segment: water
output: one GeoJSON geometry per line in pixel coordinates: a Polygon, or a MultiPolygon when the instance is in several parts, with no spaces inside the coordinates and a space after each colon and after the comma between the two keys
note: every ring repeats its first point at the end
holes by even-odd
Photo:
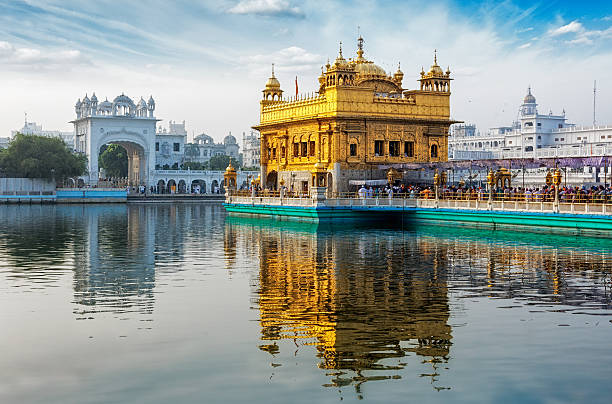
{"type": "Polygon", "coordinates": [[[411,229],[338,226],[328,228],[311,224],[228,217],[220,205],[159,205],[77,206],[0,206],[0,403],[81,403],[254,402],[281,403],[357,401],[384,402],[488,402],[547,403],[570,402],[609,403],[612,392],[612,240],[429,226],[411,229]]]}

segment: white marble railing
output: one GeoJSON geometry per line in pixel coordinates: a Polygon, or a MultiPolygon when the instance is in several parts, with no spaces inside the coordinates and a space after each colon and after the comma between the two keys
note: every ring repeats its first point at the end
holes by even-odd
{"type": "Polygon", "coordinates": [[[281,198],[277,196],[226,196],[226,203],[250,205],[316,207],[314,206],[337,207],[388,207],[399,208],[403,207],[418,208],[470,210],[520,212],[561,213],[608,215],[612,218],[612,203],[576,203],[560,202],[557,206],[553,201],[495,200],[490,202],[486,199],[461,200],[396,198],[330,198],[318,201],[310,197],[296,198],[281,198]]]}

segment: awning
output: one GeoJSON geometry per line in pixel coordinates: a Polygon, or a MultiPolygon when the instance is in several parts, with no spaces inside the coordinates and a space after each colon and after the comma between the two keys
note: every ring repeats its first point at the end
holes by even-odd
{"type": "Polygon", "coordinates": [[[385,185],[389,182],[385,179],[377,179],[375,180],[349,180],[349,185],[365,185],[370,186],[385,185]]]}

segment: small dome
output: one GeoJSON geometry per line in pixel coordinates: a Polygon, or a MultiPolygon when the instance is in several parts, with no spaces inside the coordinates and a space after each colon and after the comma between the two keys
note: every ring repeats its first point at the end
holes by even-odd
{"type": "Polygon", "coordinates": [[[98,106],[98,110],[101,111],[111,111],[112,109],[112,103],[110,102],[106,99],[105,101],[101,102],[98,106]]]}
{"type": "Polygon", "coordinates": [[[529,86],[528,90],[528,94],[524,97],[524,104],[534,104],[536,103],[536,99],[531,93],[531,89],[529,86]]]}
{"type": "Polygon", "coordinates": [[[141,108],[146,108],[147,106],[147,105],[144,99],[141,96],[140,102],[139,100],[138,107],[141,108]]]}
{"type": "Polygon", "coordinates": [[[440,66],[436,64],[435,64],[431,66],[429,71],[428,74],[433,75],[443,75],[444,73],[440,66]]]}
{"type": "Polygon", "coordinates": [[[77,108],[81,106],[82,103],[81,102],[80,98],[79,98],[76,103],[75,106],[76,108],[77,106],[77,108]]]}
{"type": "Polygon", "coordinates": [[[133,104],[133,103],[132,99],[122,93],[121,95],[116,97],[113,101],[113,103],[122,103],[133,104]]]}
{"type": "Polygon", "coordinates": [[[213,143],[213,138],[209,136],[204,133],[202,133],[194,138],[194,141],[199,144],[204,144],[213,143]]]}
{"type": "Polygon", "coordinates": [[[97,103],[98,101],[97,97],[96,96],[94,92],[91,98],[91,102],[94,103],[94,102],[97,103]]]}
{"type": "Polygon", "coordinates": [[[224,138],[224,144],[236,144],[237,142],[235,137],[230,134],[224,138]]]}
{"type": "Polygon", "coordinates": [[[365,62],[363,63],[358,63],[355,65],[355,69],[358,74],[364,76],[382,76],[386,77],[387,75],[386,71],[381,67],[377,65],[372,62],[365,62]]]}
{"type": "Polygon", "coordinates": [[[82,103],[84,104],[88,104],[90,103],[90,99],[88,98],[87,93],[84,98],[82,103]]]}
{"type": "Polygon", "coordinates": [[[273,77],[270,77],[266,83],[266,89],[280,89],[280,83],[276,77],[272,76],[273,77]]]}
{"type": "Polygon", "coordinates": [[[155,105],[155,102],[152,96],[153,95],[151,95],[148,101],[149,108],[150,107],[155,105]]]}

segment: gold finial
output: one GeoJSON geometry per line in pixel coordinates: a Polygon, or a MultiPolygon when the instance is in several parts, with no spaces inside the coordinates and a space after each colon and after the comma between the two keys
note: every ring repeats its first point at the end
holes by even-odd
{"type": "Polygon", "coordinates": [[[434,64],[437,64],[437,49],[435,49],[434,52],[434,64]]]}
{"type": "Polygon", "coordinates": [[[341,58],[343,57],[342,52],[342,41],[340,41],[339,44],[339,57],[341,58]]]}
{"type": "Polygon", "coordinates": [[[274,72],[274,63],[272,63],[272,77],[274,78],[275,77],[274,72]]]}

